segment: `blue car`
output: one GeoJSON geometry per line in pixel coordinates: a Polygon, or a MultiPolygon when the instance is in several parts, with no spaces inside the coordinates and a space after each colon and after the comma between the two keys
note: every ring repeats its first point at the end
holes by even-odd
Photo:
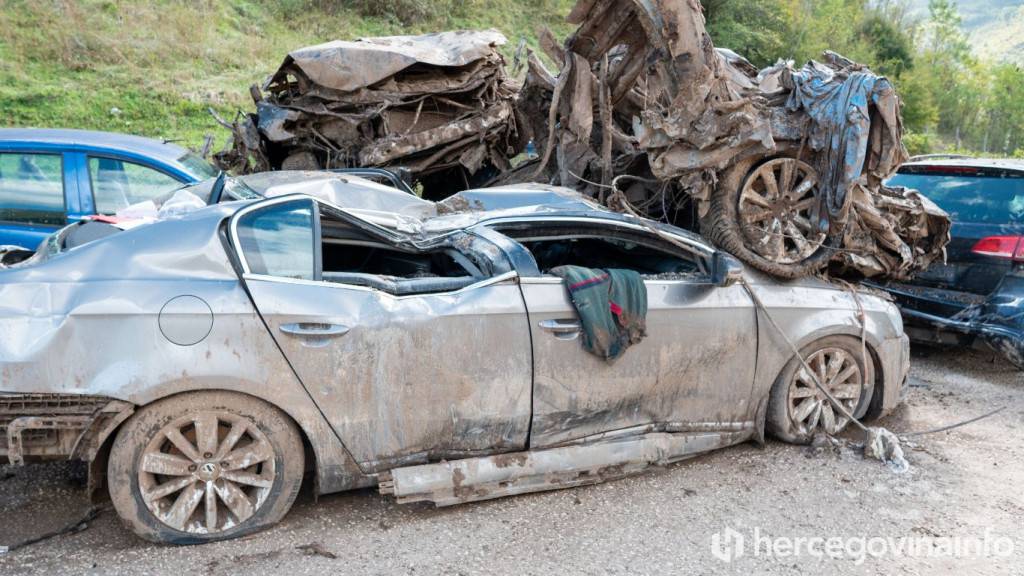
{"type": "Polygon", "coordinates": [[[113,133],[58,129],[0,129],[0,246],[9,245],[34,248],[48,235],[63,226],[91,215],[112,215],[121,209],[181,187],[216,175],[217,171],[200,157],[179,146],[146,138],[113,133]]]}

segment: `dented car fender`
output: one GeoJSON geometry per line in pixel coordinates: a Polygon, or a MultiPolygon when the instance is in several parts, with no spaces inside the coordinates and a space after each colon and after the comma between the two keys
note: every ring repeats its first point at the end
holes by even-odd
{"type": "Polygon", "coordinates": [[[283,411],[299,425],[315,452],[319,493],[327,493],[369,484],[338,437],[334,433],[275,344],[240,283],[216,231],[225,217],[224,210],[213,210],[200,216],[145,226],[77,248],[75,252],[32,267],[0,271],[0,388],[9,393],[94,396],[125,402],[138,407],[193,390],[226,390],[255,396],[283,411]],[[166,262],[153,262],[162,254],[168,255],[166,262]],[[64,277],[66,281],[43,280],[64,277]]]}
{"type": "MultiPolygon", "coordinates": [[[[874,372],[875,394],[871,407],[871,415],[876,416],[890,411],[898,405],[909,368],[909,347],[896,306],[883,297],[862,291],[855,294],[817,279],[809,278],[789,283],[786,291],[759,289],[760,275],[748,272],[754,279],[749,283],[770,310],[774,320],[786,331],[786,335],[799,350],[829,336],[847,336],[864,342],[874,372]],[[862,309],[865,325],[859,321],[862,309]]],[[[786,365],[793,359],[792,348],[775,330],[762,311],[758,312],[759,347],[753,397],[765,399],[786,365]]]]}

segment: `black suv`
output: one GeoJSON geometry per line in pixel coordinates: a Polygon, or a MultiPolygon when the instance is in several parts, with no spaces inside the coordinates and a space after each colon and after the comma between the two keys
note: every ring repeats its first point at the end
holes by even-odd
{"type": "Polygon", "coordinates": [[[936,264],[909,283],[883,286],[893,295],[903,311],[907,332],[914,341],[931,343],[992,348],[1024,371],[1024,161],[978,159],[951,157],[918,159],[904,165],[888,184],[918,189],[951,215],[953,224],[947,264],[936,264]]]}

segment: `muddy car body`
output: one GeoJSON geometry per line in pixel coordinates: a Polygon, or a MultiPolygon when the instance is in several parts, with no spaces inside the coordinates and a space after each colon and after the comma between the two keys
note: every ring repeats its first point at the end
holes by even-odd
{"type": "Polygon", "coordinates": [[[744,272],[735,260],[683,230],[603,210],[566,192],[530,187],[480,192],[466,204],[517,203],[515,208],[420,217],[332,205],[321,198],[297,194],[223,203],[65,249],[58,238],[34,257],[0,273],[0,454],[14,461],[69,457],[92,461],[97,478],[104,470],[117,511],[137,534],[159,542],[192,543],[234,537],[274,523],[288,511],[307,468],[320,495],[374,484],[401,502],[425,500],[444,505],[601,481],[752,439],[763,440],[765,429],[786,440],[805,443],[820,426],[836,432],[846,423],[809,386],[791,350],[763,319],[747,290],[753,291],[839,399],[859,416],[879,416],[898,405],[908,369],[908,348],[898,311],[888,300],[864,293],[857,295],[812,278],[782,284],[758,273],[744,272]],[[555,253],[587,265],[630,267],[643,274],[649,300],[648,337],[612,364],[585,352],[578,341],[580,325],[562,280],[548,274],[555,253]],[[563,199],[548,205],[523,206],[529,198],[563,199]]]}

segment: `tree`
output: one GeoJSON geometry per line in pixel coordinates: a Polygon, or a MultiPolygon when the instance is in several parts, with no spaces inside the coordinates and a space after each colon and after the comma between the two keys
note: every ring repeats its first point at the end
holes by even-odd
{"type": "Polygon", "coordinates": [[[704,4],[708,31],[717,46],[731,49],[747,58],[758,67],[769,66],[784,55],[786,23],[785,14],[779,1],[775,0],[705,0],[704,4]]]}
{"type": "Polygon", "coordinates": [[[1009,155],[1019,148],[1024,147],[1024,70],[1013,64],[996,65],[992,72],[992,83],[987,107],[990,112],[990,124],[987,128],[988,144],[987,150],[1009,155]]]}
{"type": "Polygon", "coordinates": [[[873,8],[866,12],[858,30],[860,36],[863,41],[873,46],[875,59],[873,63],[879,72],[888,76],[897,77],[914,66],[914,41],[911,31],[906,27],[901,27],[883,8],[873,8]]]}
{"type": "Polygon", "coordinates": [[[925,48],[921,59],[925,66],[930,93],[938,112],[938,131],[953,141],[955,149],[963,149],[968,146],[977,147],[983,138],[984,124],[983,106],[987,89],[987,75],[983,65],[974,59],[966,37],[961,28],[962,18],[951,0],[929,0],[929,18],[926,28],[925,48]]]}

